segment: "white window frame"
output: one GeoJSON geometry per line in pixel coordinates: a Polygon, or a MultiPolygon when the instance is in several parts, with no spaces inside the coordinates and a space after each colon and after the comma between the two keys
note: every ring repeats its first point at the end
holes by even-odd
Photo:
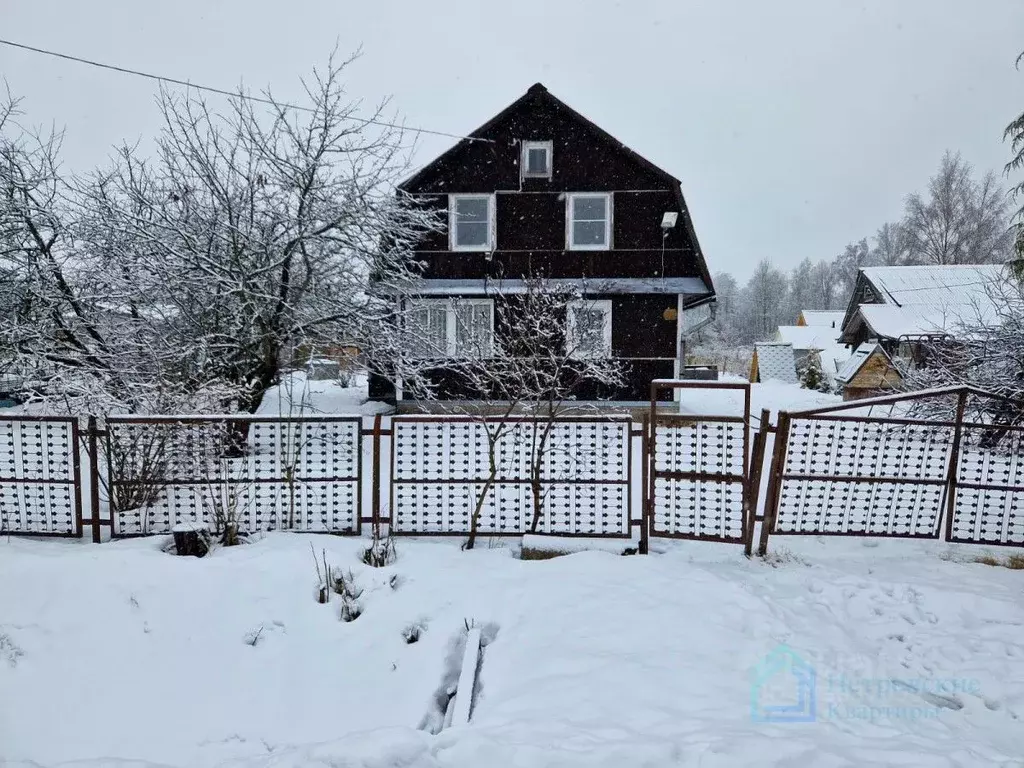
{"type": "Polygon", "coordinates": [[[553,141],[526,141],[522,141],[521,168],[522,179],[535,178],[551,179],[553,174],[553,141]],[[528,157],[530,150],[541,149],[546,150],[547,156],[547,169],[545,173],[528,172],[528,157]]]}
{"type": "Polygon", "coordinates": [[[603,251],[612,250],[613,195],[609,193],[586,192],[588,193],[568,193],[566,201],[566,244],[567,250],[584,251],[584,250],[603,251]],[[595,198],[602,197],[606,201],[605,240],[604,244],[575,244],[574,239],[574,209],[576,200],[582,198],[595,198]]]}
{"type": "Polygon", "coordinates": [[[448,202],[449,250],[467,252],[489,252],[494,250],[496,223],[496,207],[494,194],[449,194],[448,202]],[[457,201],[465,199],[486,199],[488,212],[487,243],[482,245],[458,245],[456,236],[457,216],[457,201]]]}
{"type": "Polygon", "coordinates": [[[597,359],[606,359],[612,357],[612,323],[613,301],[606,299],[584,299],[570,301],[567,305],[567,335],[566,339],[567,351],[571,357],[597,359]],[[575,329],[575,312],[576,308],[591,309],[599,309],[604,313],[603,334],[603,344],[604,348],[599,354],[585,355],[578,349],[578,342],[575,329]]]}
{"type": "MultiPolygon", "coordinates": [[[[456,359],[456,347],[457,321],[456,306],[485,306],[489,308],[490,331],[491,341],[491,357],[495,352],[494,324],[495,322],[494,303],[493,299],[445,298],[437,299],[410,299],[408,305],[409,311],[421,308],[442,308],[446,311],[445,320],[445,358],[456,359]]],[[[414,350],[409,353],[412,358],[430,358],[434,356],[414,350]]]]}

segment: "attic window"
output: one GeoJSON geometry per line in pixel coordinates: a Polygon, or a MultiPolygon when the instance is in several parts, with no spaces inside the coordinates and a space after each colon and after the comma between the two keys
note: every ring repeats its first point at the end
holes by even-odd
{"type": "Polygon", "coordinates": [[[523,178],[551,178],[552,172],[552,149],[553,145],[551,141],[523,141],[522,170],[523,178]]]}

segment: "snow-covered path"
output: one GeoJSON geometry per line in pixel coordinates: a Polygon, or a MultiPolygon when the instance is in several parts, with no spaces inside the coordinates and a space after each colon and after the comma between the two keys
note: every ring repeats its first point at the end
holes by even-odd
{"type": "Polygon", "coordinates": [[[0,763],[101,765],[246,766],[423,766],[722,766],[1020,766],[1024,757],[1024,573],[962,561],[981,551],[929,542],[773,539],[774,562],[746,561],[738,547],[678,543],[649,558],[587,552],[547,561],[519,562],[505,548],[462,552],[455,541],[401,541],[398,564],[379,571],[358,564],[359,540],[279,534],[199,560],[165,556],[154,539],[93,546],[66,542],[3,541],[0,550],[0,763]],[[446,649],[467,620],[497,625],[497,636],[485,651],[481,693],[470,725],[431,736],[416,729],[443,675],[446,649]],[[782,643],[816,672],[815,722],[765,723],[752,721],[752,671],[782,643]],[[337,620],[338,604],[316,605],[311,544],[333,565],[352,570],[362,594],[363,616],[348,624],[337,620]],[[406,645],[401,630],[415,621],[426,627],[418,643],[406,645]],[[881,688],[892,677],[920,690],[881,688]]]}

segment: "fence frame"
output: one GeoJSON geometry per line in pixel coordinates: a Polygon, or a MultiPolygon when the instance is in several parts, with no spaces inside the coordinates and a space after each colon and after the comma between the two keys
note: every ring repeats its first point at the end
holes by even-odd
{"type": "MultiPolygon", "coordinates": [[[[941,540],[949,542],[995,546],[1024,546],[1024,542],[1014,545],[954,537],[954,525],[960,489],[966,488],[1012,492],[1024,491],[1023,487],[960,482],[959,465],[965,428],[980,427],[992,429],[995,425],[964,422],[968,396],[1013,402],[1008,398],[968,386],[953,386],[850,401],[834,405],[783,412],[779,416],[775,446],[770,467],[770,475],[758,551],[759,556],[766,554],[769,535],[792,536],[808,535],[875,538],[941,540]],[[828,474],[787,474],[784,470],[789,447],[793,419],[830,422],[930,427],[952,429],[948,460],[942,478],[912,477],[903,478],[828,474]],[[936,518],[934,531],[930,533],[896,533],[864,531],[822,531],[816,530],[778,531],[778,515],[781,504],[783,483],[787,480],[816,481],[839,483],[865,483],[933,486],[943,489],[936,518]],[[842,416],[839,412],[924,400],[943,396],[957,396],[954,420],[924,419],[901,417],[865,416],[842,416]]],[[[1024,425],[1005,425],[1006,429],[1024,433],[1024,425]]]]}
{"type": "Polygon", "coordinates": [[[751,386],[749,382],[730,382],[664,379],[651,381],[649,411],[645,426],[647,433],[644,461],[646,472],[644,491],[644,529],[652,537],[741,544],[749,554],[753,533],[753,521],[750,514],[751,438],[750,434],[751,386]],[[741,485],[741,534],[739,538],[717,535],[711,536],[689,533],[674,533],[658,529],[655,511],[656,483],[659,478],[669,480],[688,480],[696,482],[712,482],[741,485]],[[699,471],[685,472],[657,470],[657,432],[658,424],[671,422],[743,424],[742,449],[742,474],[699,471]],[[658,411],[659,397],[665,390],[673,393],[670,403],[676,403],[674,392],[685,390],[742,391],[744,399],[742,416],[724,416],[701,414],[687,414],[658,411]]]}
{"type": "Polygon", "coordinates": [[[81,434],[78,417],[25,414],[23,415],[0,415],[0,424],[64,424],[69,426],[68,448],[70,471],[70,479],[59,480],[51,478],[30,478],[14,476],[0,478],[0,485],[38,485],[48,488],[54,486],[71,486],[72,490],[70,495],[72,511],[73,529],[71,533],[64,533],[53,531],[42,532],[3,530],[3,536],[23,536],[53,538],[82,538],[84,529],[81,462],[79,446],[81,434]]]}
{"type": "MultiPolygon", "coordinates": [[[[488,421],[545,424],[550,420],[522,414],[489,417],[460,414],[397,414],[391,417],[389,504],[387,522],[389,534],[394,536],[465,537],[469,533],[464,531],[452,532],[438,531],[424,532],[400,531],[395,528],[395,492],[399,485],[448,484],[453,485],[480,485],[486,480],[463,478],[435,478],[411,480],[400,480],[395,477],[398,425],[405,423],[484,423],[488,421]]],[[[625,489],[624,533],[611,534],[522,532],[522,534],[481,531],[476,534],[481,537],[493,537],[523,535],[549,536],[563,538],[595,538],[615,540],[628,540],[632,538],[633,515],[631,490],[633,466],[632,456],[633,420],[629,415],[596,414],[589,416],[568,415],[555,418],[554,423],[617,423],[623,425],[625,434],[625,480],[569,480],[554,478],[540,480],[543,485],[619,485],[625,489]]],[[[514,480],[495,478],[494,485],[529,485],[532,481],[528,478],[514,480]]]]}
{"type": "MultiPolygon", "coordinates": [[[[111,442],[114,427],[121,425],[129,426],[166,425],[171,427],[204,424],[246,424],[250,427],[255,424],[299,425],[309,424],[344,423],[354,424],[355,444],[353,449],[355,472],[353,476],[298,477],[292,478],[295,483],[311,482],[324,484],[339,483],[354,483],[353,529],[349,531],[323,531],[332,535],[359,536],[362,532],[363,438],[363,417],[359,415],[290,415],[286,416],[230,414],[226,415],[199,415],[183,416],[147,415],[141,416],[119,415],[106,417],[106,428],[94,433],[105,438],[107,455],[111,456],[111,442]]],[[[243,485],[249,483],[260,485],[280,484],[290,482],[284,477],[264,478],[199,477],[186,480],[170,480],[165,482],[161,489],[177,487],[208,487],[215,484],[243,485]]],[[[94,540],[98,534],[98,524],[109,524],[112,538],[134,538],[153,534],[145,533],[117,533],[118,512],[114,510],[112,500],[114,487],[138,485],[139,481],[115,480],[112,474],[113,470],[108,461],[107,470],[109,521],[99,521],[98,516],[98,498],[94,503],[93,516],[96,521],[94,540]]],[[[98,465],[93,466],[93,485],[95,490],[99,474],[98,465]]],[[[281,528],[301,533],[301,529],[281,528]]]]}

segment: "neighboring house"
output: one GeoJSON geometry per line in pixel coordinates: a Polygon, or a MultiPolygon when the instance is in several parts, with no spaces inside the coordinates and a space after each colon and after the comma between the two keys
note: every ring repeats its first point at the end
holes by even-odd
{"type": "Polygon", "coordinates": [[[850,351],[846,346],[838,342],[839,329],[812,325],[778,326],[775,341],[789,344],[793,347],[796,369],[800,370],[805,366],[809,357],[815,356],[823,373],[830,379],[834,378],[841,366],[850,356],[850,351]]]}
{"type": "MultiPolygon", "coordinates": [[[[535,84],[521,97],[475,131],[444,153],[399,186],[402,192],[447,213],[447,227],[423,238],[415,252],[423,266],[418,295],[405,315],[421,336],[437,340],[419,347],[418,354],[435,358],[440,348],[448,359],[470,355],[463,338],[494,355],[502,342],[493,338],[496,316],[504,311],[502,296],[523,291],[527,279],[540,276],[576,286],[585,293],[586,305],[562,320],[570,336],[579,319],[598,320],[604,331],[589,349],[589,354],[622,359],[628,383],[611,397],[618,402],[647,402],[651,379],[680,376],[686,335],[711,320],[715,291],[678,180],[627,147],[548,92],[542,84],[535,84]]],[[[405,393],[381,376],[372,376],[369,393],[374,399],[402,400],[405,393]]],[[[446,371],[441,359],[431,374],[443,393],[446,371]]],[[[473,399],[470,393],[447,396],[473,399]]]]}
{"type": "Polygon", "coordinates": [[[876,342],[863,342],[835,375],[835,380],[842,388],[844,400],[851,400],[878,395],[896,387],[903,381],[898,367],[882,345],[876,342]]]}
{"type": "Polygon", "coordinates": [[[997,308],[995,287],[1005,278],[1003,265],[953,265],[947,266],[870,267],[861,269],[843,321],[839,341],[856,349],[853,356],[836,378],[844,385],[844,398],[849,399],[878,394],[898,385],[902,379],[900,367],[927,366],[928,352],[934,342],[958,337],[965,327],[975,327],[994,320],[997,308]]]}
{"type": "Polygon", "coordinates": [[[773,380],[794,385],[799,383],[793,346],[789,343],[769,342],[755,343],[749,378],[750,382],[757,383],[773,380]]]}
{"type": "Polygon", "coordinates": [[[796,326],[807,326],[836,329],[837,334],[841,329],[845,313],[841,311],[801,310],[798,316],[796,326]]]}

